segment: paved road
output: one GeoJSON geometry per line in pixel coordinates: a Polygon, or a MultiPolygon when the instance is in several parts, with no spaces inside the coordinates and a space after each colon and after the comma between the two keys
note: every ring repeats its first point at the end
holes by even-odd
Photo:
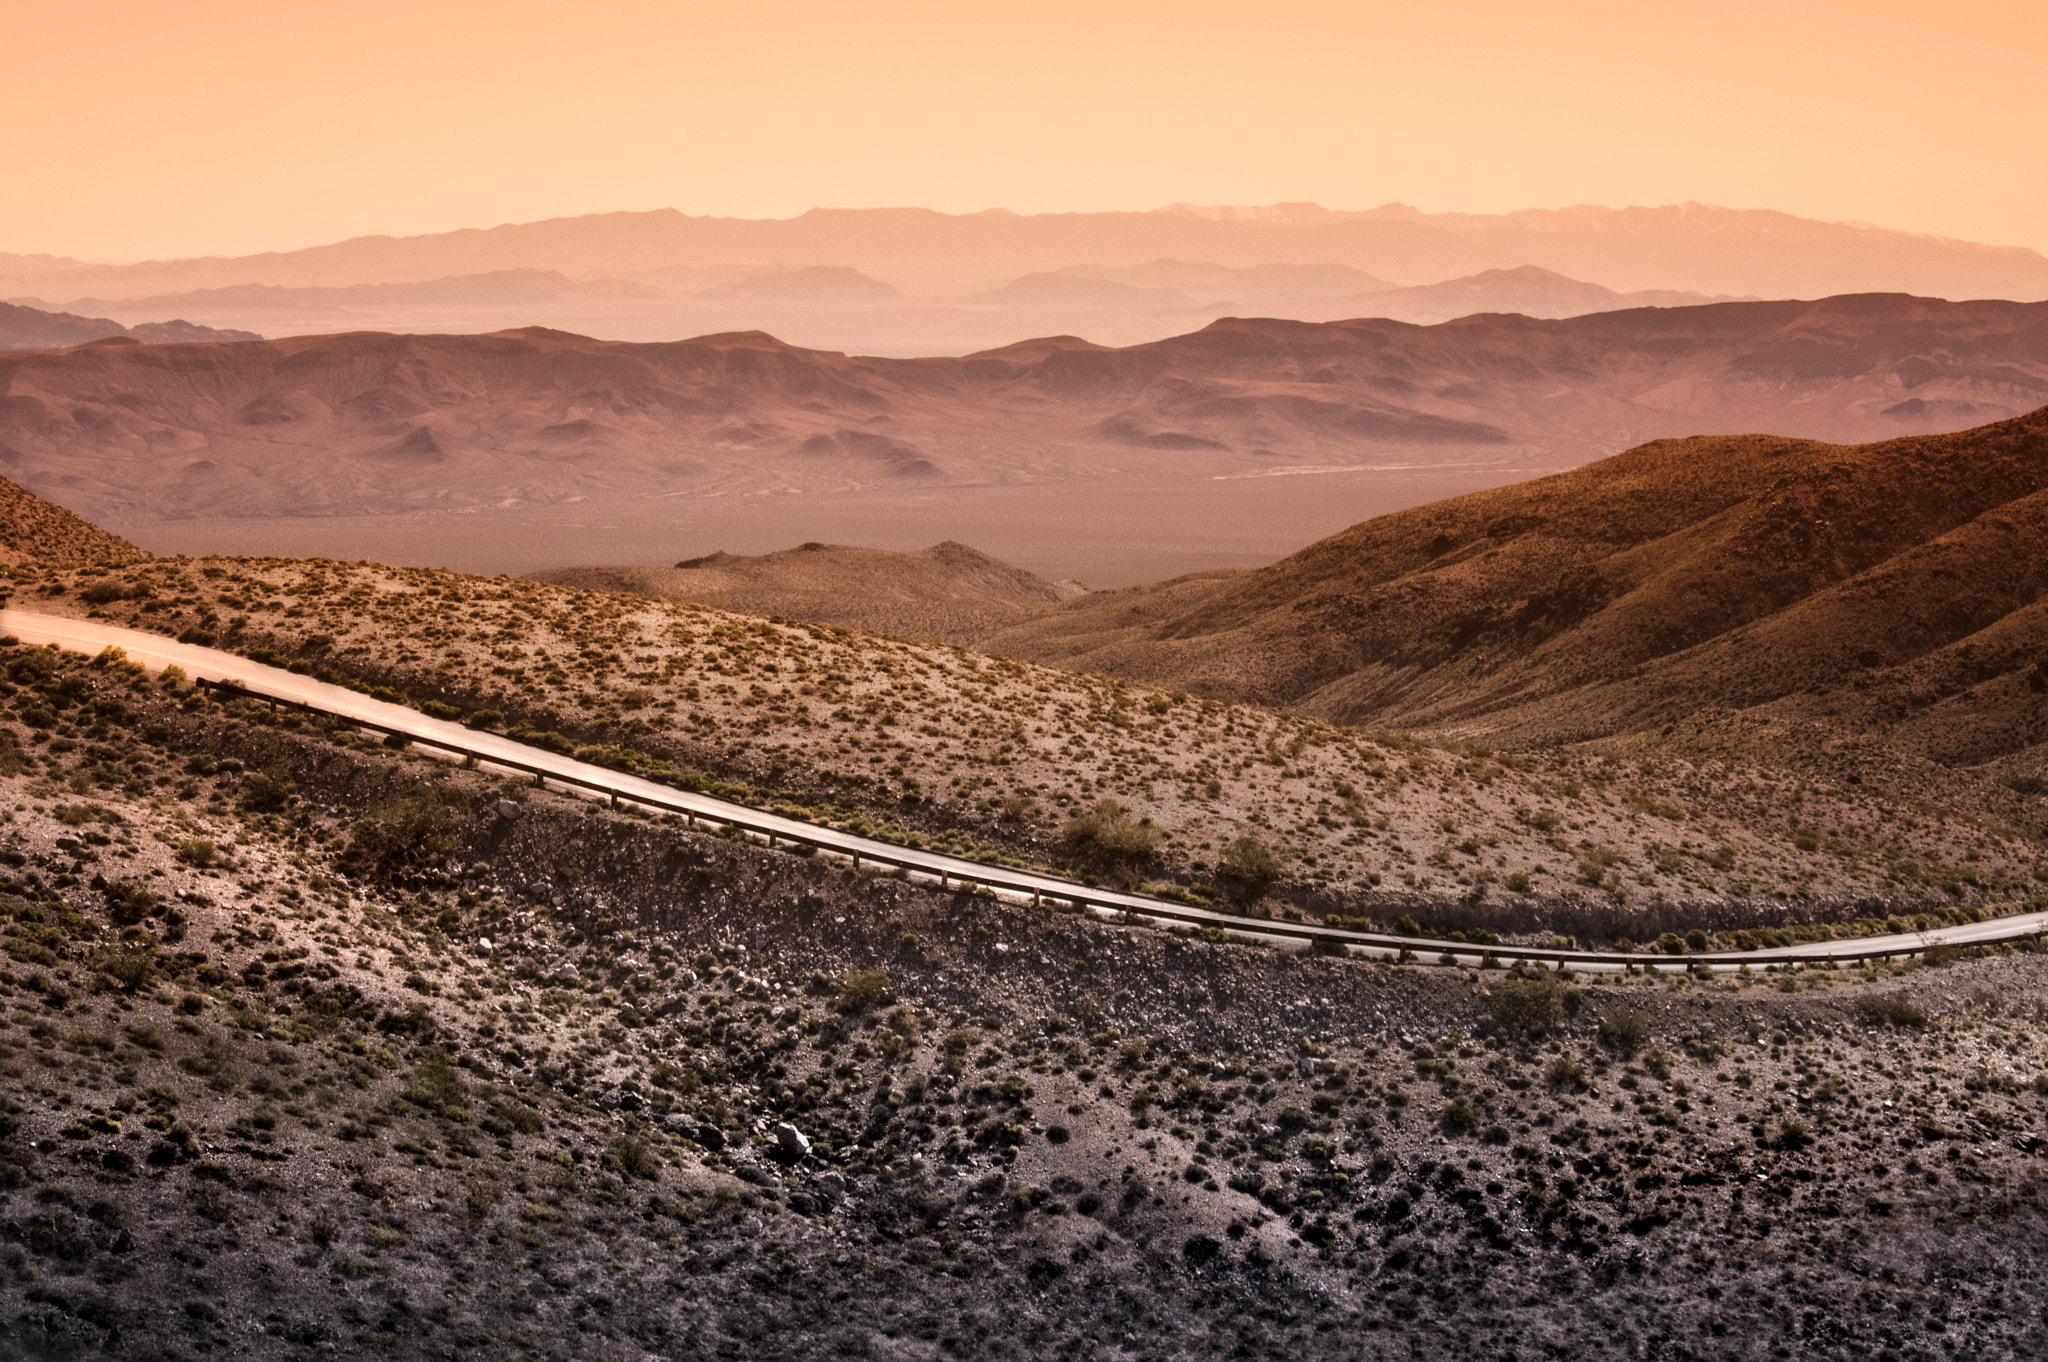
{"type": "MultiPolygon", "coordinates": [[[[332,715],[409,736],[421,743],[545,777],[551,776],[646,806],[743,827],[775,839],[815,846],[826,852],[905,868],[938,879],[985,884],[1012,895],[1082,901],[1092,908],[1227,928],[1239,934],[1299,942],[1311,929],[1101,889],[1092,889],[1053,875],[987,865],[938,852],[896,845],[658,784],[365,696],[357,692],[219,651],[117,626],[16,610],[0,610],[0,630],[33,645],[51,644],[92,654],[111,645],[153,669],[176,663],[196,680],[236,680],[254,695],[296,702],[332,715]]],[[[1611,953],[1501,948],[1495,955],[1553,960],[1581,967],[1619,969],[1626,963],[1704,964],[1717,969],[1917,953],[1934,944],[1961,945],[1999,941],[2048,932],[2048,912],[1918,933],[1744,952],[1672,957],[1623,956],[1611,953]]],[[[1480,953],[1438,940],[1317,929],[1315,934],[1343,941],[1362,951],[1388,954],[1406,948],[1428,962],[1455,948],[1458,963],[1477,964],[1480,953]]]]}

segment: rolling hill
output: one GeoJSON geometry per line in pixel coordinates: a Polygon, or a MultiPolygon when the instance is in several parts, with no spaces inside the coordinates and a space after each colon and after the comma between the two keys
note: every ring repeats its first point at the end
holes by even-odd
{"type": "Polygon", "coordinates": [[[534,580],[580,589],[692,600],[744,612],[819,620],[882,635],[963,643],[1011,625],[1086,591],[1073,582],[1052,583],[958,543],[944,542],[913,554],[815,543],[776,553],[748,557],[721,552],[685,560],[670,568],[618,566],[568,567],[528,574],[534,580]]]}

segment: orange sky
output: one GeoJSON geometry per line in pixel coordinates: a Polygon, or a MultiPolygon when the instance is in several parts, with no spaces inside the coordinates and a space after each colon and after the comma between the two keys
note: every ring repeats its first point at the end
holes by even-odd
{"type": "Polygon", "coordinates": [[[292,248],[369,232],[404,234],[613,209],[673,206],[694,213],[784,217],[814,205],[1057,210],[1310,200],[1352,209],[1400,199],[1430,210],[1490,211],[1581,203],[1707,202],[1856,220],[2048,250],[2048,102],[2038,76],[2048,17],[2041,0],[1599,2],[1249,3],[1034,0],[1010,6],[917,0],[722,0],[718,3],[237,0],[11,6],[0,105],[12,135],[0,210],[0,249],[120,258],[292,248]]]}

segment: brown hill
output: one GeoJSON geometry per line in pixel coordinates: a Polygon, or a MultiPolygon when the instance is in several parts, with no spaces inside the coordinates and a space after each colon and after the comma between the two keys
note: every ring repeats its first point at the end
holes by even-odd
{"type": "Polygon", "coordinates": [[[716,553],[679,562],[673,567],[568,567],[530,574],[533,579],[571,588],[686,599],[757,614],[823,621],[879,634],[962,643],[1040,613],[1086,591],[1074,582],[1052,583],[956,542],[945,542],[912,554],[810,542],[791,550],[755,556],[716,553]]]}
{"type": "Polygon", "coordinates": [[[0,477],[0,564],[11,565],[31,561],[57,566],[89,564],[127,564],[151,557],[145,551],[0,477]]]}
{"type": "Polygon", "coordinates": [[[1850,441],[1949,428],[2029,411],[2048,395],[2048,304],[1952,303],[1888,296],[1625,311],[1559,321],[1483,315],[1432,328],[1370,320],[1323,324],[1225,319],[1186,336],[1116,350],[1059,341],[952,359],[889,360],[796,349],[757,332],[648,345],[602,342],[537,328],[485,336],[341,335],[228,345],[116,346],[0,355],[0,453],[17,479],[106,524],[194,517],[367,515],[628,500],[790,491],[840,496],[875,487],[993,487],[1089,480],[1095,491],[1061,506],[1082,527],[1110,500],[1252,476],[1425,468],[1559,468],[1659,436],[1774,428],[1796,436],[1850,441]]]}
{"type": "Polygon", "coordinates": [[[53,312],[18,304],[0,303],[0,350],[62,348],[114,337],[123,337],[150,343],[164,344],[261,339],[256,333],[212,328],[180,320],[141,323],[130,327],[105,317],[78,316],[68,312],[53,312]]]}
{"type": "Polygon", "coordinates": [[[1769,706],[1779,715],[1820,718],[1945,763],[2000,762],[2038,777],[2048,756],[2048,407],[2025,417],[1965,432],[1848,447],[1757,435],[1658,441],[1571,473],[1442,502],[1361,524],[1257,573],[1092,596],[983,642],[993,650],[1279,704],[1360,723],[1441,729],[1522,745],[1657,728],[1707,709],[1769,706]]]}

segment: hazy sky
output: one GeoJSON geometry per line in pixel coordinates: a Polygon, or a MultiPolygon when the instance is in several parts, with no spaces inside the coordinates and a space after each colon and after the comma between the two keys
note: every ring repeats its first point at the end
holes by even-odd
{"type": "Polygon", "coordinates": [[[1233,3],[1036,0],[1013,5],[887,0],[556,1],[198,0],[9,6],[0,111],[12,133],[0,212],[0,249],[121,258],[283,249],[373,232],[406,234],[615,209],[671,206],[693,213],[785,217],[815,205],[1078,210],[1309,200],[1351,209],[1400,199],[1432,211],[1696,201],[1855,220],[2048,250],[2048,99],[2040,79],[2048,6],[2040,1],[1628,0],[1233,3]]]}

